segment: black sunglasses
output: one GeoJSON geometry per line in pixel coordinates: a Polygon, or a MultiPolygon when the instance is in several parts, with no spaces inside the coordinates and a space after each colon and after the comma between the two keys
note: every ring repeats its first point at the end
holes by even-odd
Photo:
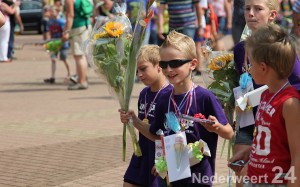
{"type": "Polygon", "coordinates": [[[166,69],[168,66],[168,64],[170,68],[177,68],[193,60],[189,59],[173,59],[175,60],[165,61],[159,61],[159,65],[162,69],[166,69]]]}

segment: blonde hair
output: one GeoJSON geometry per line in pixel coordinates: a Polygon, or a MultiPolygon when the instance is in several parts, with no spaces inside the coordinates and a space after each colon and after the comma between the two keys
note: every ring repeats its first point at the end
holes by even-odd
{"type": "Polygon", "coordinates": [[[279,9],[279,4],[278,0],[264,0],[267,7],[271,10],[276,10],[278,13],[279,9]]]}
{"type": "Polygon", "coordinates": [[[161,51],[161,49],[165,48],[170,47],[174,48],[183,53],[187,59],[192,59],[197,58],[196,52],[196,48],[195,43],[192,38],[189,37],[183,34],[179,33],[174,30],[168,34],[168,35],[166,39],[161,46],[160,53],[161,51]]]}
{"type": "Polygon", "coordinates": [[[247,51],[251,53],[251,55],[256,63],[260,63],[263,62],[267,65],[271,67],[278,75],[279,79],[283,79],[289,77],[292,71],[295,62],[296,54],[295,49],[295,45],[292,41],[296,40],[291,37],[291,36],[287,34],[285,30],[279,26],[275,24],[268,24],[259,28],[259,29],[246,39],[245,44],[247,51]]]}
{"type": "Polygon", "coordinates": [[[146,45],[142,47],[141,48],[138,55],[137,60],[141,60],[145,61],[150,62],[154,65],[157,65],[159,62],[160,61],[159,46],[155,45],[146,45]]]}

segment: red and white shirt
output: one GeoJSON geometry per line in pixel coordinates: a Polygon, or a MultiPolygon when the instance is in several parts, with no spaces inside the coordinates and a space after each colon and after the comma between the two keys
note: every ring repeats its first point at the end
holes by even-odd
{"type": "MultiPolygon", "coordinates": [[[[279,92],[272,100],[273,93],[269,93],[269,90],[267,90],[261,95],[262,100],[261,101],[259,110],[257,111],[256,122],[257,131],[254,139],[249,161],[248,170],[248,175],[252,183],[268,183],[272,184],[279,183],[288,183],[283,177],[289,171],[291,163],[291,159],[285,123],[282,113],[283,105],[286,100],[290,98],[296,98],[300,99],[298,92],[292,87],[288,87],[279,92]],[[272,101],[269,103],[270,99],[272,101]]],[[[300,125],[299,123],[294,125],[300,125]]]]}

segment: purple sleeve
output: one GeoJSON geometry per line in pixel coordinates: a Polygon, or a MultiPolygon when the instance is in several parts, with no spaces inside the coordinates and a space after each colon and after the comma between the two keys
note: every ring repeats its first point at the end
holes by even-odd
{"type": "Polygon", "coordinates": [[[228,121],[225,114],[221,104],[220,102],[212,92],[211,91],[208,95],[207,102],[209,103],[205,103],[208,105],[206,106],[211,106],[210,110],[208,110],[209,114],[215,116],[222,125],[226,125],[228,122],[228,121]]]}
{"type": "Polygon", "coordinates": [[[298,56],[296,55],[295,63],[293,69],[293,70],[290,76],[289,77],[289,81],[294,88],[298,90],[300,90],[300,62],[298,56]]]}
{"type": "Polygon", "coordinates": [[[198,86],[196,90],[197,96],[197,113],[199,112],[203,114],[207,119],[209,115],[215,116],[221,124],[226,125],[228,122],[223,110],[222,106],[220,102],[217,98],[211,91],[204,88],[200,86],[198,86]]]}

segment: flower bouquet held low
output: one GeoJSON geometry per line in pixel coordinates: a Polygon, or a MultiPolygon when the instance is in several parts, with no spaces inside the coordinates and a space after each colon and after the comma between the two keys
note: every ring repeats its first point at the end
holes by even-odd
{"type": "MultiPolygon", "coordinates": [[[[106,82],[110,90],[117,98],[122,109],[126,111],[128,110],[135,77],[136,67],[136,58],[144,37],[147,24],[152,15],[147,11],[146,18],[141,17],[142,13],[140,12],[138,19],[139,21],[134,32],[132,30],[131,24],[129,20],[126,16],[126,2],[118,0],[120,1],[115,1],[114,7],[116,14],[113,18],[109,19],[105,24],[97,21],[89,38],[85,43],[84,50],[89,62],[94,69],[106,82]]],[[[124,125],[123,132],[123,161],[125,161],[126,143],[126,126],[130,134],[132,140],[135,156],[141,156],[142,154],[137,139],[134,127],[130,120],[129,124],[124,125]]],[[[147,3],[154,3],[152,1],[147,3]]]]}

